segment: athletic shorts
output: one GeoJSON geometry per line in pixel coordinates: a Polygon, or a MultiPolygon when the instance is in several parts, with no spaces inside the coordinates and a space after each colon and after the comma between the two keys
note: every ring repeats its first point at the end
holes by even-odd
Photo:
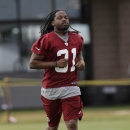
{"type": "Polygon", "coordinates": [[[59,124],[62,113],[63,111],[63,115],[64,121],[67,121],[77,119],[81,120],[81,119],[83,115],[82,109],[83,105],[82,101],[81,100],[80,95],[76,96],[70,97],[64,99],[50,100],[46,99],[45,97],[41,96],[41,98],[43,102],[43,106],[45,110],[47,117],[48,125],[51,127],[57,126],[59,124]]]}

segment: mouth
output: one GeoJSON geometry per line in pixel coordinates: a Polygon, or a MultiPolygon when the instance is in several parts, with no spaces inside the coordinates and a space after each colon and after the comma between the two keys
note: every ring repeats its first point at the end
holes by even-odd
{"type": "Polygon", "coordinates": [[[66,26],[70,25],[67,23],[61,23],[62,25],[66,26]]]}

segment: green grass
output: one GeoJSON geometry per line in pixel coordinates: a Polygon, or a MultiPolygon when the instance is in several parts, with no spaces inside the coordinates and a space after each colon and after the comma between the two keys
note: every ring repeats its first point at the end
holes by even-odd
{"type": "MultiPolygon", "coordinates": [[[[84,113],[84,115],[82,121],[79,121],[79,130],[130,130],[130,106],[120,106],[116,107],[87,107],[83,109],[84,113]]],[[[6,112],[1,113],[0,118],[0,130],[45,130],[45,129],[47,125],[46,116],[44,110],[30,110],[25,111],[25,110],[23,111],[11,111],[11,115],[15,117],[19,121],[16,123],[8,123],[6,119],[6,112]]],[[[67,130],[63,121],[63,118],[62,118],[59,126],[59,130],[67,130]]]]}

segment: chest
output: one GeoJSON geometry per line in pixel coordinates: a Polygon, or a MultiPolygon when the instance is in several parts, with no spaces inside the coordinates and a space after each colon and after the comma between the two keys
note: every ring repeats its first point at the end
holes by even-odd
{"type": "Polygon", "coordinates": [[[63,40],[59,38],[57,39],[56,40],[51,42],[50,46],[51,50],[51,54],[52,53],[55,55],[60,56],[65,55],[65,57],[69,57],[75,55],[77,55],[79,52],[80,46],[78,42],[79,41],[77,41],[73,39],[69,38],[68,41],[63,41],[63,40]]]}

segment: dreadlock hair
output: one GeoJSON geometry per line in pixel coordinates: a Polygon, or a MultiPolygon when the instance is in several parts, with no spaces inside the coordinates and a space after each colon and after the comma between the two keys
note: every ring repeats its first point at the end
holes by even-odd
{"type": "MultiPolygon", "coordinates": [[[[49,14],[47,16],[42,23],[40,29],[41,36],[54,30],[53,26],[51,24],[54,19],[55,15],[57,12],[61,11],[63,10],[55,10],[53,11],[49,14]]],[[[69,25],[70,28],[74,30],[74,32],[79,33],[80,33],[80,32],[74,29],[69,25]]]]}

